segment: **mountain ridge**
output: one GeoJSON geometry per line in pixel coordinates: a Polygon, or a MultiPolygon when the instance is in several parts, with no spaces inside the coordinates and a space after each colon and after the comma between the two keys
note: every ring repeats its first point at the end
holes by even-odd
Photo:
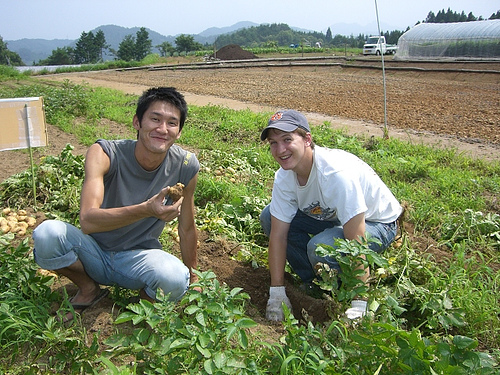
{"type": "MultiPolygon", "coordinates": [[[[52,51],[58,48],[71,47],[75,47],[76,43],[78,39],[52,39],[54,40],[25,38],[17,40],[5,40],[10,51],[18,53],[25,64],[29,65],[45,59],[51,55],[52,51]]],[[[115,25],[101,25],[87,32],[95,33],[101,29],[105,34],[106,42],[113,49],[118,50],[120,42],[128,35],[135,36],[140,27],[134,27],[128,28],[115,25]]],[[[202,44],[212,44],[219,35],[236,31],[242,28],[260,25],[249,21],[242,21],[230,26],[218,28],[218,27],[209,28],[198,34],[193,35],[194,40],[202,44]]],[[[149,28],[145,28],[148,32],[153,48],[158,45],[164,42],[168,42],[175,46],[175,40],[180,34],[165,36],[149,28]]],[[[113,58],[108,56],[108,59],[113,58]]]]}

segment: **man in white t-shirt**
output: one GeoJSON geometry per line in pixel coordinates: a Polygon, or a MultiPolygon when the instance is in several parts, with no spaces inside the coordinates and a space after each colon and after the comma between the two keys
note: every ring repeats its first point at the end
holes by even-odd
{"type": "MultiPolygon", "coordinates": [[[[388,188],[370,166],[354,155],[342,150],[325,148],[314,145],[308,122],[304,115],[294,110],[284,110],[274,114],[261,134],[261,139],[269,142],[271,154],[281,167],[276,173],[274,183],[271,202],[263,211],[260,218],[264,231],[269,237],[269,265],[271,277],[270,296],[267,304],[266,317],[270,320],[281,321],[284,317],[282,306],[283,301],[291,310],[291,305],[286,293],[284,283],[284,270],[287,259],[294,271],[307,286],[315,277],[314,267],[319,261],[339,270],[338,263],[330,257],[323,258],[314,253],[318,244],[333,245],[336,237],[351,240],[365,237],[366,233],[380,240],[381,244],[370,242],[370,249],[379,252],[387,248],[394,239],[397,231],[396,221],[402,212],[402,207],[388,188]]],[[[366,300],[352,300],[351,308],[346,311],[346,315],[352,319],[362,317],[366,311],[366,300]]],[[[366,270],[363,280],[368,279],[368,270],[366,270]]]]}

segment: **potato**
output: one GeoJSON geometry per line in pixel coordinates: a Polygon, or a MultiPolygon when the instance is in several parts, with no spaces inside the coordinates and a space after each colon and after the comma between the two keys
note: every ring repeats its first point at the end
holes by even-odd
{"type": "Polygon", "coordinates": [[[20,231],[21,229],[22,231],[22,227],[19,227],[16,222],[16,224],[11,226],[10,227],[10,232],[12,233],[16,233],[20,231]]]}
{"type": "Polygon", "coordinates": [[[11,226],[9,227],[13,227],[17,226],[18,221],[16,220],[18,219],[8,219],[7,221],[7,225],[11,226]]]}
{"type": "Polygon", "coordinates": [[[171,197],[173,202],[175,202],[179,200],[183,195],[183,193],[184,185],[181,183],[177,183],[177,184],[171,187],[169,187],[167,194],[171,197]]]}
{"type": "Polygon", "coordinates": [[[24,222],[18,222],[17,226],[20,228],[23,228],[25,231],[28,227],[28,223],[27,223],[23,221],[24,222]]]}

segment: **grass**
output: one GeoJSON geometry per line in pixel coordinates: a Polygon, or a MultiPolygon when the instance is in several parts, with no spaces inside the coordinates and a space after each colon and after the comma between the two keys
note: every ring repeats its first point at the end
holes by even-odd
{"type": "MultiPolygon", "coordinates": [[[[188,293],[177,306],[166,302],[153,305],[142,303],[119,316],[117,324],[131,323],[133,330],[124,330],[104,343],[99,343],[98,332],[91,341],[79,327],[65,328],[49,317],[49,301],[61,301],[50,289],[52,279],[38,275],[27,242],[17,244],[13,236],[1,235],[0,264],[0,372],[13,373],[180,373],[327,373],[338,374],[389,373],[471,373],[492,374],[498,371],[500,344],[499,300],[500,220],[496,198],[500,189],[500,163],[471,159],[452,150],[441,150],[390,139],[365,140],[334,130],[326,123],[315,127],[313,136],[317,144],[344,149],[355,154],[373,166],[397,197],[408,206],[407,219],[415,231],[404,235],[400,246],[393,246],[384,253],[384,266],[377,270],[369,292],[372,314],[357,326],[336,318],[326,325],[300,324],[292,315],[287,315],[283,340],[272,344],[253,338],[249,330],[255,324],[246,314],[246,295],[238,289],[227,290],[211,272],[200,274],[200,281],[207,294],[188,293]],[[432,245],[421,244],[424,238],[432,245]]],[[[221,236],[244,245],[238,257],[258,267],[266,267],[266,239],[261,232],[257,216],[269,200],[276,163],[258,136],[269,114],[232,110],[217,106],[192,107],[180,141],[184,147],[196,150],[201,166],[196,197],[198,227],[213,237],[221,236]]],[[[66,83],[57,86],[31,82],[30,77],[8,74],[0,75],[0,97],[44,96],[48,122],[76,135],[82,143],[90,144],[98,137],[109,137],[100,120],[106,118],[129,128],[137,97],[110,90],[66,83]]],[[[59,157],[46,158],[37,168],[39,211],[78,224],[78,192],[81,187],[83,160],[66,148],[59,157]]],[[[29,170],[0,183],[0,205],[18,209],[33,206],[29,170]]],[[[162,236],[167,248],[169,236],[162,236]]]]}

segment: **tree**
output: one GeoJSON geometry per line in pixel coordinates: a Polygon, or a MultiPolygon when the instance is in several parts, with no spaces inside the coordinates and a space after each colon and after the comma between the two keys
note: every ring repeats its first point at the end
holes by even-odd
{"type": "Polygon", "coordinates": [[[89,33],[83,32],[78,40],[77,40],[75,49],[74,50],[74,63],[79,64],[93,64],[103,60],[103,52],[110,47],[107,45],[104,33],[102,30],[98,30],[95,35],[92,31],[88,32],[89,33]]]}
{"type": "Polygon", "coordinates": [[[278,47],[278,43],[277,41],[269,40],[263,44],[263,48],[273,49],[277,49],[278,47]]]}
{"type": "Polygon", "coordinates": [[[4,42],[2,37],[0,35],[0,65],[22,66],[25,65],[22,60],[20,56],[15,52],[8,50],[7,43],[4,42]]]}
{"type": "Polygon", "coordinates": [[[325,37],[325,39],[327,43],[331,43],[333,38],[332,35],[332,33],[330,27],[328,27],[325,37]]]}
{"type": "Polygon", "coordinates": [[[75,50],[75,63],[79,64],[81,63],[85,63],[89,62],[90,57],[89,38],[90,40],[89,34],[92,34],[92,39],[94,35],[90,32],[91,33],[82,32],[82,33],[76,43],[75,50]]]}
{"type": "Polygon", "coordinates": [[[492,14],[489,18],[490,20],[495,19],[500,19],[500,10],[496,11],[498,12],[492,14]]]}
{"type": "Polygon", "coordinates": [[[77,39],[76,46],[74,52],[74,60],[76,64],[90,64],[97,63],[101,59],[102,53],[102,47],[105,43],[104,35],[101,31],[97,40],[95,36],[92,31],[88,32],[89,33],[83,32],[78,40],[77,39]]]}
{"type": "Polygon", "coordinates": [[[102,30],[98,30],[94,38],[94,43],[95,47],[98,52],[99,61],[103,61],[103,55],[105,51],[109,49],[110,45],[106,43],[106,41],[104,33],[102,30]]]}
{"type": "Polygon", "coordinates": [[[116,54],[119,60],[129,61],[134,60],[134,59],[136,55],[135,51],[136,45],[135,39],[133,35],[126,35],[125,37],[119,45],[119,46],[118,50],[116,54]]]}
{"type": "Polygon", "coordinates": [[[194,37],[191,35],[180,34],[175,40],[176,46],[176,50],[179,52],[188,52],[193,51],[200,50],[204,47],[199,43],[194,41],[194,37]]]}
{"type": "Polygon", "coordinates": [[[295,44],[295,42],[294,35],[292,30],[288,30],[284,31],[277,32],[279,33],[273,36],[277,40],[268,40],[268,42],[272,41],[277,42],[275,48],[278,48],[279,45],[282,45],[287,46],[291,44],[295,44]]]}
{"type": "Polygon", "coordinates": [[[136,34],[135,51],[135,58],[138,62],[147,56],[147,55],[151,53],[152,42],[149,38],[149,34],[145,28],[141,27],[139,31],[138,30],[136,34]]]}
{"type": "Polygon", "coordinates": [[[429,23],[442,23],[463,22],[468,22],[473,21],[482,20],[482,17],[475,17],[471,11],[467,16],[463,10],[461,13],[454,12],[449,7],[446,12],[444,9],[439,11],[436,16],[431,10],[424,21],[424,22],[429,23]]]}
{"type": "Polygon", "coordinates": [[[393,30],[395,31],[381,33],[384,35],[387,43],[390,44],[397,44],[399,39],[404,32],[399,30],[393,30]]]}
{"type": "Polygon", "coordinates": [[[156,46],[155,46],[159,51],[161,56],[163,57],[172,55],[175,51],[175,49],[172,45],[172,44],[166,41],[162,43],[156,46]]]}
{"type": "Polygon", "coordinates": [[[61,48],[59,47],[55,50],[53,50],[51,54],[47,59],[40,61],[38,65],[67,65],[74,64],[74,50],[70,47],[65,47],[61,48]]]}

